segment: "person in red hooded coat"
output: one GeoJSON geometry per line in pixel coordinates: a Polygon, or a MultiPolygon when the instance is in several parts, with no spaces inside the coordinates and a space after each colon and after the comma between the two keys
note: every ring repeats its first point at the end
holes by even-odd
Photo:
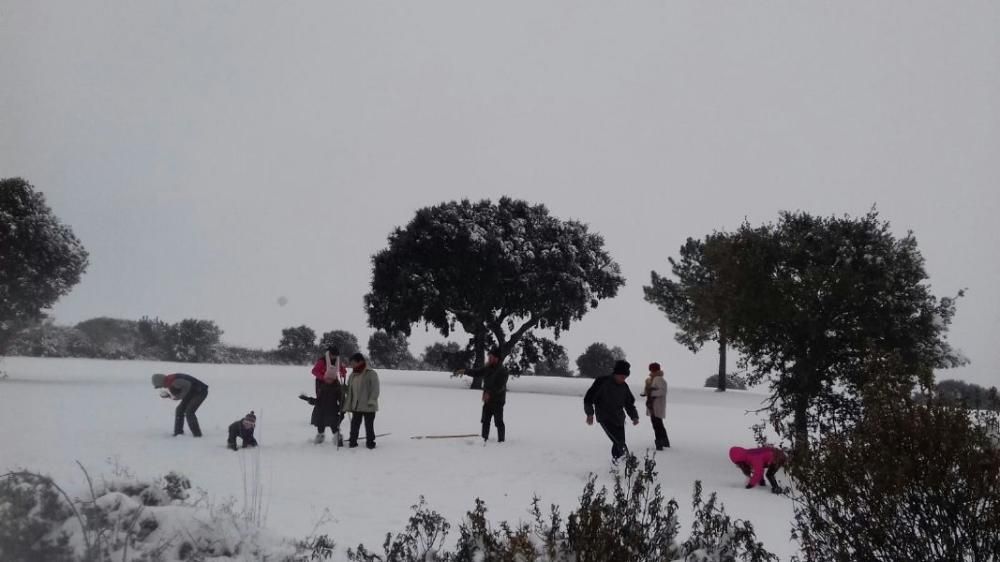
{"type": "Polygon", "coordinates": [[[765,485],[764,478],[769,482],[773,493],[780,493],[781,489],[775,478],[776,472],[786,464],[788,458],[781,449],[771,446],[748,449],[734,446],[729,451],[729,459],[739,467],[744,474],[748,476],[749,480],[745,487],[749,489],[765,485]]]}

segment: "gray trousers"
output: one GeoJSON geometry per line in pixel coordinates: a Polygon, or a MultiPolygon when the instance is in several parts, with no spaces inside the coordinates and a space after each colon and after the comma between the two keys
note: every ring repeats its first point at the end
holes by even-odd
{"type": "Polygon", "coordinates": [[[197,410],[208,396],[208,388],[201,389],[193,389],[182,399],[175,412],[175,418],[174,435],[180,435],[184,433],[183,429],[185,418],[193,436],[197,437],[201,437],[202,435],[196,414],[197,410]]]}

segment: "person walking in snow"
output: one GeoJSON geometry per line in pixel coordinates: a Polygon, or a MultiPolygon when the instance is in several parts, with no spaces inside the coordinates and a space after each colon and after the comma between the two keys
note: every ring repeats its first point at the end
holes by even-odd
{"type": "Polygon", "coordinates": [[[173,374],[152,374],[152,381],[153,387],[161,390],[162,397],[180,401],[175,412],[174,436],[183,435],[184,421],[186,419],[192,435],[196,437],[201,437],[202,433],[197,419],[196,412],[208,395],[208,385],[190,375],[181,373],[173,374]]]}
{"type": "Polygon", "coordinates": [[[669,439],[664,426],[665,406],[668,387],[659,363],[654,362],[649,365],[649,375],[644,393],[646,400],[646,415],[650,417],[654,433],[656,450],[662,450],[670,447],[669,439]]]}
{"type": "Polygon", "coordinates": [[[626,361],[620,360],[615,362],[612,374],[595,379],[584,398],[584,407],[587,425],[593,425],[595,414],[598,422],[612,443],[612,457],[615,462],[628,451],[625,439],[625,419],[626,413],[634,425],[639,424],[639,416],[635,404],[634,396],[625,381],[630,373],[630,364],[626,361]]]}
{"type": "Polygon", "coordinates": [[[364,421],[366,432],[366,447],[373,450],[376,446],[374,424],[375,415],[378,409],[379,383],[377,372],[369,368],[364,357],[361,353],[355,353],[350,358],[352,371],[348,378],[346,392],[343,404],[342,411],[351,413],[350,432],[348,446],[352,448],[357,447],[360,425],[364,421]]]}
{"type": "Polygon", "coordinates": [[[228,437],[227,444],[230,449],[234,451],[238,450],[236,439],[239,437],[242,441],[242,448],[256,447],[258,444],[254,436],[254,432],[256,421],[255,413],[252,411],[247,415],[231,424],[228,429],[228,437]]]}
{"type": "Polygon", "coordinates": [[[504,411],[509,373],[502,363],[500,347],[494,347],[488,352],[486,366],[474,369],[458,369],[456,373],[482,378],[483,383],[481,424],[482,428],[481,433],[484,441],[488,441],[489,438],[491,419],[497,428],[497,442],[505,442],[505,434],[504,411]]]}
{"type": "Polygon", "coordinates": [[[765,485],[764,478],[770,483],[772,492],[777,494],[782,492],[776,480],[775,473],[787,463],[787,456],[781,449],[771,446],[766,446],[758,448],[746,449],[734,446],[729,449],[729,459],[740,468],[749,479],[745,487],[747,489],[765,485]]]}

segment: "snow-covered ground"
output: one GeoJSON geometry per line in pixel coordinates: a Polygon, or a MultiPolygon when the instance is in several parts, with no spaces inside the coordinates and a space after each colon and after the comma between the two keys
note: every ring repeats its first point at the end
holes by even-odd
{"type": "MultiPolygon", "coordinates": [[[[468,390],[468,379],[451,378],[445,373],[380,371],[381,399],[375,425],[377,433],[389,432],[374,450],[337,448],[329,441],[313,446],[309,406],[296,398],[301,391],[312,395],[313,380],[307,367],[207,365],[81,360],[6,358],[0,366],[8,375],[0,384],[0,470],[24,468],[45,472],[82,494],[84,481],[74,461],[79,460],[94,475],[110,474],[116,464],[145,479],[176,469],[218,501],[244,498],[244,467],[260,462],[268,530],[297,539],[316,532],[329,534],[342,547],[364,544],[379,548],[386,532],[402,530],[419,495],[456,525],[477,496],[486,501],[491,521],[524,519],[533,495],[571,510],[591,472],[609,483],[610,444],[598,426],[586,426],[581,400],[589,380],[525,377],[511,380],[506,411],[507,443],[483,445],[479,438],[414,440],[417,435],[479,433],[480,393],[468,390]],[[205,438],[172,437],[174,401],[160,399],[150,384],[151,373],[187,372],[210,384],[210,394],[198,414],[205,438]],[[225,448],[226,427],[251,409],[257,412],[259,449],[234,452],[225,448]]],[[[673,385],[669,390],[666,425],[673,448],[656,454],[659,476],[665,495],[675,497],[682,506],[681,537],[690,526],[690,497],[694,480],[701,479],[706,492],[717,491],[730,515],[751,520],[766,547],[786,560],[795,549],[788,537],[793,510],[788,499],[768,493],[767,488],[745,491],[743,475],[727,460],[730,445],[751,445],[755,415],[745,413],[760,407],[763,395],[738,391],[722,393],[673,385]]],[[[653,445],[653,432],[645,416],[639,426],[626,428],[629,446],[635,453],[653,445]]],[[[641,373],[628,379],[637,396],[644,379],[641,373]]]]}

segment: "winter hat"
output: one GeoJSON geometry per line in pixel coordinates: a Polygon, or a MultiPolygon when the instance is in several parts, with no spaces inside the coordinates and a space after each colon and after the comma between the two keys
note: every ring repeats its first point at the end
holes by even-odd
{"type": "Polygon", "coordinates": [[[164,374],[153,374],[151,380],[152,380],[152,384],[154,388],[163,388],[165,385],[165,378],[166,378],[164,374]]]}
{"type": "Polygon", "coordinates": [[[661,365],[657,362],[653,362],[651,363],[650,363],[648,368],[650,372],[654,372],[662,370],[661,369],[661,365]]]}
{"type": "Polygon", "coordinates": [[[612,374],[616,375],[620,375],[629,376],[630,372],[630,363],[624,360],[619,360],[615,362],[612,374]]]}
{"type": "Polygon", "coordinates": [[[252,411],[244,417],[243,420],[246,421],[250,422],[254,424],[256,423],[256,416],[254,412],[255,411],[252,411]]]}
{"type": "Polygon", "coordinates": [[[332,356],[339,356],[340,354],[339,349],[335,346],[332,345],[327,347],[326,351],[332,356]]]}
{"type": "Polygon", "coordinates": [[[363,362],[365,361],[365,357],[359,352],[357,352],[350,356],[350,361],[354,362],[355,361],[359,361],[363,362]]]}

